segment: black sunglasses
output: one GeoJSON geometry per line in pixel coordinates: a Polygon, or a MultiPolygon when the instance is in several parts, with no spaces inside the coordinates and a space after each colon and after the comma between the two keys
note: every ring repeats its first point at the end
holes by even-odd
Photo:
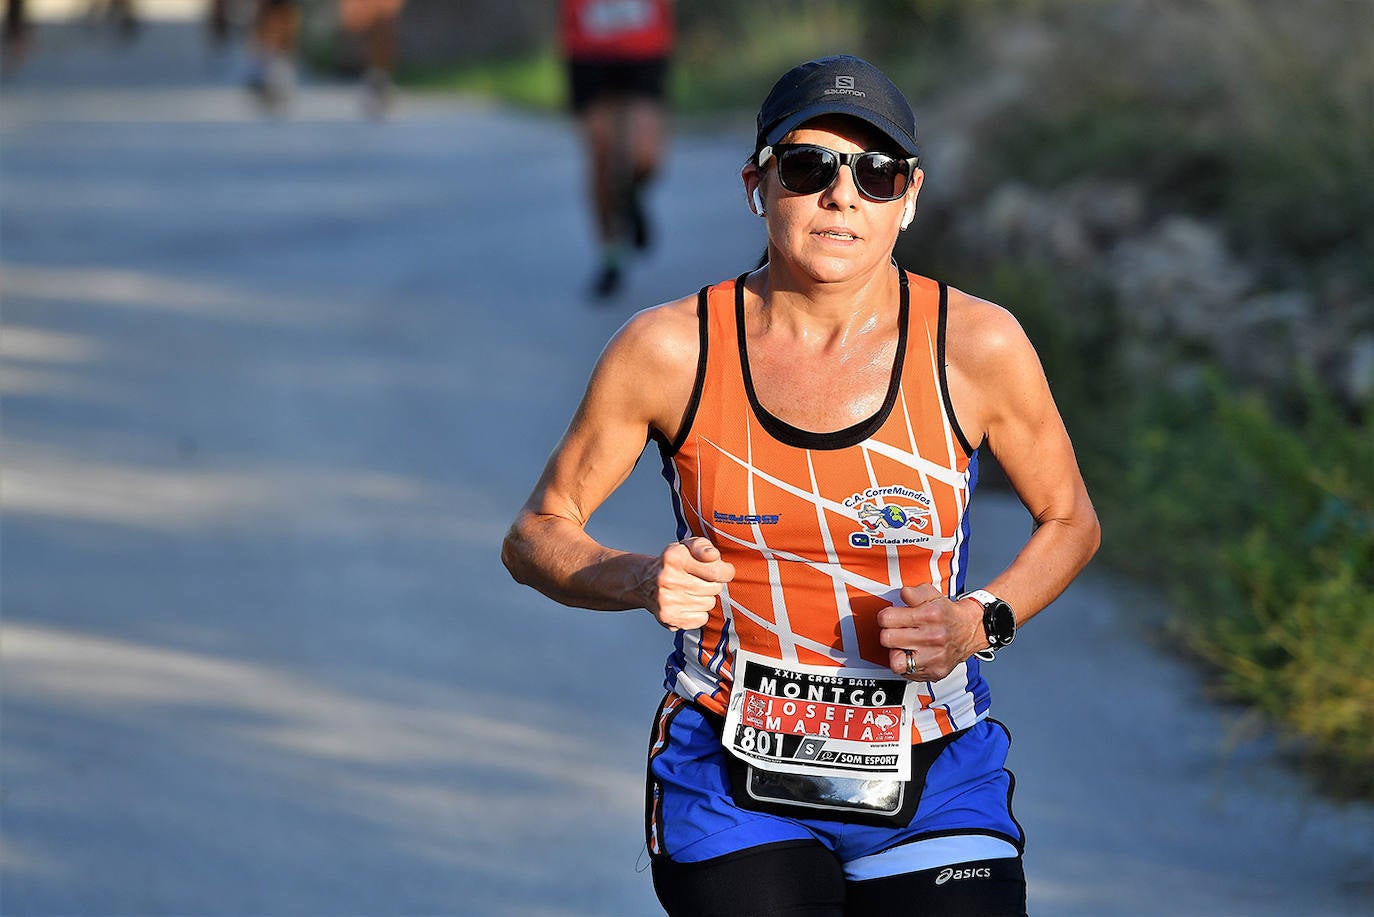
{"type": "Polygon", "coordinates": [[[863,195],[873,200],[885,202],[899,199],[906,191],[919,160],[915,157],[907,159],[896,158],[880,152],[843,153],[813,144],[778,144],[764,147],[758,154],[758,167],[763,170],[770,158],[776,158],[779,181],[785,189],[796,194],[813,194],[830,187],[837,179],[841,166],[849,166],[856,186],[863,195]]]}

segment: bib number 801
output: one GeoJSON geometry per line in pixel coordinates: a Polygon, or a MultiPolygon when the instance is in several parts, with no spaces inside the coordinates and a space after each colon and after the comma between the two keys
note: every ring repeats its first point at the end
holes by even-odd
{"type": "Polygon", "coordinates": [[[737,741],[737,747],[743,751],[766,755],[781,751],[781,737],[772,733],[745,726],[740,728],[737,741]]]}

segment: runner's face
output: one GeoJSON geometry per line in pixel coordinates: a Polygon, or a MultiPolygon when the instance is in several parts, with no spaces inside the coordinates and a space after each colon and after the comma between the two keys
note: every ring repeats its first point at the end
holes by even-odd
{"type": "MultiPolygon", "coordinates": [[[[778,180],[775,161],[754,177],[761,181],[761,193],[767,208],[770,252],[819,282],[836,282],[885,266],[891,256],[907,199],[914,202],[924,176],[918,169],[914,174],[907,195],[892,202],[877,202],[859,192],[850,167],[841,167],[835,181],[827,188],[811,194],[796,194],[785,189],[778,180]]],[[[889,150],[891,144],[878,132],[858,121],[841,116],[810,121],[784,138],[787,143],[811,143],[843,153],[889,150]]]]}

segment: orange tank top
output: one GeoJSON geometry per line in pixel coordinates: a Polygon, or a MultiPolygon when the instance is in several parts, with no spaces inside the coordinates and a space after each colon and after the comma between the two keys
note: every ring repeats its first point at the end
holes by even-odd
{"type": "MultiPolygon", "coordinates": [[[[963,590],[968,547],[967,511],[977,474],[976,454],[955,422],[947,391],[944,357],[947,294],[944,284],[901,271],[899,341],[885,402],[876,415],[847,429],[822,434],[796,428],[768,413],[758,402],[750,376],[744,322],[744,276],[700,291],[701,355],[689,413],[675,443],[659,442],[681,538],[692,534],[709,538],[736,570],[705,627],[679,633],[667,667],[667,689],[721,716],[729,705],[735,652],[742,650],[786,663],[869,669],[888,676],[888,650],[880,645],[876,612],[897,601],[902,586],[932,583],[950,597],[963,590]]],[[[968,727],[988,713],[990,694],[973,657],[940,681],[921,685],[911,741],[924,741],[968,727]]]]}

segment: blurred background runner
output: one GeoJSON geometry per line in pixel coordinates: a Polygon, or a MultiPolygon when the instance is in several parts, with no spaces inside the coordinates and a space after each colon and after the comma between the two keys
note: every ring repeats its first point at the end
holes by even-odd
{"type": "Polygon", "coordinates": [[[7,75],[19,66],[28,52],[31,38],[31,30],[25,0],[6,0],[3,30],[0,34],[0,53],[4,54],[0,62],[0,69],[7,75]]]}
{"type": "Polygon", "coordinates": [[[659,170],[664,146],[666,77],[674,39],[672,8],[669,0],[561,0],[559,33],[562,52],[567,64],[570,108],[578,118],[586,151],[590,197],[600,249],[600,261],[592,285],[592,294],[604,299],[620,289],[628,247],[647,250],[652,240],[652,228],[644,208],[644,191],[659,170]]]}
{"type": "Polygon", "coordinates": [[[137,35],[140,23],[133,0],[91,0],[87,9],[87,18],[94,23],[108,23],[121,38],[132,39],[137,35]]]}
{"type": "Polygon", "coordinates": [[[297,0],[258,0],[253,30],[253,60],[248,81],[248,88],[268,110],[279,110],[289,102],[296,80],[296,49],[301,19],[301,10],[297,0]]]}
{"type": "Polygon", "coordinates": [[[394,100],[394,70],[397,23],[405,0],[340,0],[339,7],[340,24],[356,43],[363,65],[364,110],[372,117],[383,117],[389,110],[394,100]]]}

